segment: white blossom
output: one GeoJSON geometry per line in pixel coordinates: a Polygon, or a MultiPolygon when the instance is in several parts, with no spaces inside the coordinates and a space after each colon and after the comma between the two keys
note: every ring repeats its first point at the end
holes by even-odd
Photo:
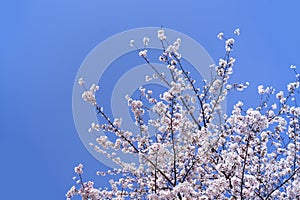
{"type": "Polygon", "coordinates": [[[146,50],[142,50],[139,52],[139,56],[143,57],[147,57],[147,50],[145,49],[146,50]]]}
{"type": "Polygon", "coordinates": [[[150,45],[149,44],[150,39],[148,37],[144,37],[143,40],[144,45],[146,46],[150,45]]]}
{"type": "Polygon", "coordinates": [[[96,100],[95,95],[93,91],[87,90],[89,91],[84,91],[82,95],[83,100],[90,103],[94,105],[96,104],[96,100]]]}
{"type": "Polygon", "coordinates": [[[225,33],[221,32],[216,36],[221,40],[224,38],[224,34],[225,33]]]}
{"type": "Polygon", "coordinates": [[[166,39],[165,33],[163,29],[159,29],[161,30],[158,30],[157,35],[159,40],[161,40],[161,41],[166,39]]]}
{"type": "Polygon", "coordinates": [[[238,28],[234,30],[234,34],[238,36],[240,35],[240,29],[238,28]]]}
{"type": "Polygon", "coordinates": [[[81,163],[76,167],[74,169],[75,173],[78,173],[76,174],[81,175],[83,172],[83,165],[81,163]]]}
{"type": "Polygon", "coordinates": [[[78,79],[78,84],[82,86],[84,85],[84,79],[82,77],[78,79]]]}
{"type": "Polygon", "coordinates": [[[134,43],[135,41],[134,40],[130,40],[130,46],[133,47],[134,47],[134,43]]]}
{"type": "Polygon", "coordinates": [[[296,66],[295,65],[291,65],[290,68],[292,69],[296,69],[296,66]]]}

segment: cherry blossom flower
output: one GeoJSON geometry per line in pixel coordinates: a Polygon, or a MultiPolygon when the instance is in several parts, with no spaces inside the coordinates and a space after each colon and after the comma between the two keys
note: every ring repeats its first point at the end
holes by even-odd
{"type": "Polygon", "coordinates": [[[78,166],[74,168],[74,171],[79,175],[81,175],[83,172],[82,168],[83,170],[83,166],[84,165],[80,164],[78,166]]]}
{"type": "Polygon", "coordinates": [[[157,35],[158,39],[162,41],[166,39],[165,33],[163,29],[159,29],[161,30],[158,30],[157,35]]]}
{"type": "Polygon", "coordinates": [[[240,29],[238,28],[234,30],[234,34],[238,36],[240,35],[240,29]]]}
{"type": "Polygon", "coordinates": [[[142,50],[139,52],[139,56],[143,57],[147,57],[147,50],[142,50]]]}
{"type": "Polygon", "coordinates": [[[143,40],[144,45],[146,46],[150,45],[149,44],[150,39],[148,37],[144,37],[143,40]]]}
{"type": "Polygon", "coordinates": [[[84,81],[82,77],[78,79],[78,84],[82,86],[84,85],[84,81]]]}
{"type": "Polygon", "coordinates": [[[291,65],[290,68],[292,69],[296,69],[296,66],[295,65],[291,65]]]}
{"type": "Polygon", "coordinates": [[[220,32],[217,36],[217,39],[218,37],[221,41],[224,37],[224,33],[220,32]]]}
{"type": "Polygon", "coordinates": [[[130,40],[130,46],[133,47],[134,47],[134,43],[135,41],[134,40],[130,40]]]}

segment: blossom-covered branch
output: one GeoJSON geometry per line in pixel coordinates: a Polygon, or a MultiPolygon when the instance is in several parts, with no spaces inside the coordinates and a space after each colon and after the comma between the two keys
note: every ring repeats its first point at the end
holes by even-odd
{"type": "MultiPolygon", "coordinates": [[[[258,86],[258,95],[261,101],[256,107],[250,108],[239,100],[233,107],[231,112],[223,113],[222,104],[228,94],[242,91],[248,87],[249,83],[231,83],[230,77],[233,73],[235,60],[232,56],[232,52],[235,42],[235,38],[226,38],[222,32],[217,37],[225,43],[225,56],[219,59],[218,65],[206,66],[211,68],[211,80],[202,80],[203,84],[198,84],[191,73],[187,70],[182,61],[184,57],[180,52],[181,38],[170,45],[164,30],[159,29],[157,35],[162,45],[162,53],[158,58],[166,67],[170,74],[170,78],[160,71],[148,58],[150,51],[147,47],[151,41],[148,37],[143,38],[144,48],[135,47],[134,40],[130,40],[130,45],[138,50],[138,54],[153,71],[154,75],[147,76],[146,81],[156,77],[168,88],[160,94],[145,87],[140,87],[140,99],[134,99],[128,95],[126,99],[134,117],[139,132],[135,133],[130,130],[122,130],[122,119],[110,119],[97,102],[95,95],[99,88],[95,83],[88,91],[83,79],[79,79],[79,84],[83,86],[82,99],[94,106],[97,113],[106,123],[100,124],[93,122],[89,132],[105,131],[106,135],[98,137],[92,145],[96,151],[103,154],[117,164],[120,168],[97,173],[102,176],[111,176],[110,187],[95,189],[92,182],[84,182],[82,176],[82,165],[76,166],[78,189],[73,185],[66,195],[69,200],[75,195],[81,195],[82,199],[218,199],[295,199],[300,198],[300,123],[300,108],[296,102],[300,92],[299,87],[300,77],[294,65],[290,67],[295,73],[295,80],[287,85],[286,91],[277,92],[273,87],[258,86]],[[139,164],[129,163],[118,156],[117,151],[138,156],[139,164]],[[151,113],[151,118],[147,119],[144,113],[151,113]]],[[[235,36],[240,35],[240,29],[234,31],[235,36]]]]}

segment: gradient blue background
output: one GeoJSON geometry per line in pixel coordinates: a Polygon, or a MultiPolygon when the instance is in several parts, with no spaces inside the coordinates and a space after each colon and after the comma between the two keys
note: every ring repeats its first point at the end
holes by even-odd
{"type": "Polygon", "coordinates": [[[85,165],[85,179],[93,178],[99,187],[107,184],[107,180],[94,175],[97,169],[107,169],[91,156],[81,143],[74,126],[71,107],[72,89],[76,73],[81,63],[90,51],[98,44],[112,35],[132,28],[152,26],[162,26],[177,30],[188,35],[196,40],[205,48],[215,61],[224,54],[223,45],[215,36],[221,31],[231,35],[236,26],[241,28],[241,34],[235,47],[234,55],[237,59],[233,80],[242,82],[249,81],[251,85],[245,93],[234,93],[228,101],[230,105],[240,98],[245,100],[250,105],[255,105],[258,101],[256,94],[258,84],[272,85],[282,90],[288,81],[293,79],[293,74],[289,68],[290,64],[300,65],[299,48],[300,44],[299,29],[299,1],[237,1],[210,1],[206,3],[202,1],[162,1],[154,0],[150,1],[134,0],[127,1],[75,0],[10,0],[2,3],[0,10],[0,68],[1,72],[0,97],[0,153],[1,157],[0,172],[0,199],[35,199],[54,200],[63,199],[66,192],[73,183],[73,167],[81,162],[85,165]]]}

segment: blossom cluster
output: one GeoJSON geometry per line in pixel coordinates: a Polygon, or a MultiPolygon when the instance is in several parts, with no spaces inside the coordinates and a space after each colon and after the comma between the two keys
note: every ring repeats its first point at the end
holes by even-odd
{"type": "MultiPolygon", "coordinates": [[[[174,43],[168,43],[164,30],[159,29],[157,35],[162,45],[162,53],[159,58],[169,71],[171,79],[164,75],[147,59],[149,38],[143,38],[145,49],[139,50],[139,54],[154,71],[156,75],[168,89],[156,96],[154,91],[141,87],[140,99],[133,99],[127,95],[126,99],[135,119],[139,132],[134,134],[129,130],[122,130],[122,119],[111,120],[97,103],[94,96],[99,87],[94,85],[83,93],[82,98],[94,106],[98,114],[106,120],[105,124],[92,123],[89,132],[103,130],[108,135],[98,137],[95,144],[91,144],[97,152],[102,153],[116,163],[121,168],[97,173],[98,175],[116,177],[109,180],[110,187],[95,189],[92,182],[82,182],[82,164],[75,168],[78,178],[79,190],[73,185],[66,195],[68,199],[76,195],[81,195],[82,199],[227,199],[300,199],[300,107],[296,104],[299,97],[299,76],[294,65],[290,68],[295,72],[295,81],[287,84],[287,91],[276,91],[273,87],[258,86],[258,94],[262,102],[256,107],[248,108],[240,101],[235,104],[230,113],[224,113],[221,105],[228,94],[237,91],[242,91],[248,87],[250,83],[230,83],[230,77],[233,73],[235,59],[231,55],[235,41],[234,37],[226,39],[223,33],[218,34],[218,38],[225,41],[225,56],[219,59],[218,65],[211,65],[212,74],[211,81],[203,80],[203,85],[198,84],[183,66],[180,51],[181,39],[177,39],[174,43]],[[116,152],[120,151],[138,156],[139,164],[129,163],[119,157],[116,152]],[[145,119],[145,113],[151,113],[151,119],[145,119]],[[109,154],[107,148],[111,148],[116,151],[109,154]]],[[[240,30],[236,29],[233,34],[240,35],[240,30]]],[[[78,83],[84,86],[84,82],[81,78],[78,83]]],[[[134,40],[130,40],[130,45],[134,47],[134,40]]]]}

